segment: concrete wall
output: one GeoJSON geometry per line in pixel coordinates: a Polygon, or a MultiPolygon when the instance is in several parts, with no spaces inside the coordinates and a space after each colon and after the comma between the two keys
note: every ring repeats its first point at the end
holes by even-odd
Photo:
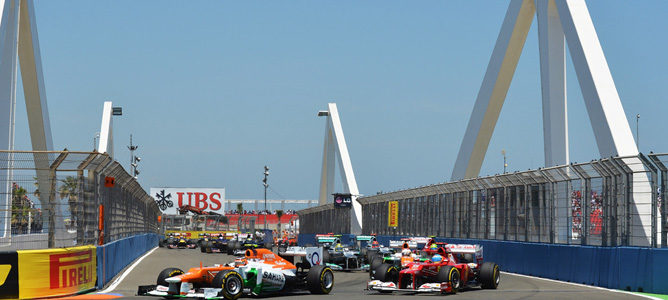
{"type": "Polygon", "coordinates": [[[158,246],[158,234],[140,234],[109,243],[102,246],[97,246],[97,288],[101,289],[117,275],[124,268],[149,250],[158,246]]]}

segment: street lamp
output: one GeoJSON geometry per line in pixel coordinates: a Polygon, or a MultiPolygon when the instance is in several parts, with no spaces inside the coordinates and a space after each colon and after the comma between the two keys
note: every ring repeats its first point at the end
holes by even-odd
{"type": "Polygon", "coordinates": [[[128,147],[129,151],[130,149],[131,157],[131,165],[130,163],[131,169],[131,177],[132,175],[136,181],[136,179],[140,172],[137,168],[138,164],[141,160],[141,158],[137,156],[134,155],[134,151],[138,149],[140,147],[137,145],[133,145],[132,138],[132,133],[130,136],[130,144],[128,147]]]}
{"type": "Polygon", "coordinates": [[[263,181],[264,189],[264,212],[265,210],[264,217],[264,228],[266,231],[267,227],[267,195],[268,181],[269,169],[265,164],[264,169],[264,177],[262,181],[263,181]]]}

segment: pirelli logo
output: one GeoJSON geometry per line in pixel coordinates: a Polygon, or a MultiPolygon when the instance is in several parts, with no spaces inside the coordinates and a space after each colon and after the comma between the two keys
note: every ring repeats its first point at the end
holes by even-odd
{"type": "Polygon", "coordinates": [[[83,284],[90,283],[94,280],[93,275],[93,271],[90,263],[93,258],[92,250],[87,250],[69,253],[59,254],[53,254],[49,255],[50,285],[50,289],[54,289],[78,286],[83,284]]]}

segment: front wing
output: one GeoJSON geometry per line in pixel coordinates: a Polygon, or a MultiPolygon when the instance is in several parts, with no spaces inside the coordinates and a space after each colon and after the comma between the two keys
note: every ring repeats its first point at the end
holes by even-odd
{"type": "Polygon", "coordinates": [[[170,291],[168,287],[160,285],[147,285],[143,286],[139,286],[138,289],[137,295],[142,296],[150,296],[168,298],[176,299],[177,298],[184,298],[207,299],[209,300],[224,299],[223,297],[219,297],[217,296],[221,289],[219,288],[204,288],[195,290],[188,286],[181,286],[181,291],[170,291]]]}
{"type": "Polygon", "coordinates": [[[392,282],[383,282],[379,280],[374,280],[367,283],[367,290],[370,290],[382,292],[401,292],[424,293],[450,293],[454,291],[449,283],[426,283],[422,285],[416,289],[399,289],[396,283],[392,282]]]}

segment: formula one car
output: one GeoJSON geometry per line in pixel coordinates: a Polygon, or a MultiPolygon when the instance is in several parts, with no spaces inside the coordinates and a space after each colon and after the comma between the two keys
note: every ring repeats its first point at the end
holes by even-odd
{"type": "Polygon", "coordinates": [[[182,235],[178,233],[175,234],[175,235],[167,245],[166,247],[170,249],[193,249],[197,248],[197,242],[191,239],[187,239],[185,235],[182,235]]]}
{"type": "Polygon", "coordinates": [[[295,265],[266,249],[247,249],[243,258],[238,258],[233,262],[226,265],[217,265],[205,267],[192,268],[186,272],[176,268],[169,268],[162,271],[158,276],[156,285],[138,286],[138,295],[156,296],[170,298],[237,299],[243,295],[267,295],[297,291],[308,291],[313,294],[327,294],[332,290],[334,283],[334,276],[331,269],[323,265],[311,264],[312,259],[295,265]]]}
{"type": "Polygon", "coordinates": [[[201,243],[200,248],[202,253],[224,253],[227,251],[229,240],[227,239],[225,234],[215,234],[215,233],[206,237],[201,243]]]}
{"type": "Polygon", "coordinates": [[[228,242],[227,254],[232,255],[240,256],[244,255],[246,249],[255,249],[260,248],[271,249],[273,246],[269,243],[263,243],[261,236],[250,234],[238,234],[236,239],[234,239],[228,242]]]}
{"type": "Polygon", "coordinates": [[[414,252],[417,246],[416,242],[410,239],[403,239],[398,241],[394,240],[389,243],[390,247],[386,247],[392,250],[387,250],[383,252],[372,253],[370,266],[369,267],[369,271],[370,279],[376,279],[375,276],[376,271],[380,265],[385,264],[394,266],[397,270],[401,270],[407,267],[411,263],[418,261],[426,261],[427,259],[422,257],[414,252]]]}
{"type": "Polygon", "coordinates": [[[465,287],[476,287],[480,286],[485,289],[496,289],[500,281],[499,267],[493,262],[483,262],[482,245],[460,245],[448,244],[443,247],[438,248],[436,253],[429,260],[409,263],[406,268],[400,271],[394,266],[389,264],[383,264],[378,267],[375,274],[376,279],[368,282],[367,289],[382,292],[404,291],[413,292],[426,292],[455,293],[465,287]]]}

